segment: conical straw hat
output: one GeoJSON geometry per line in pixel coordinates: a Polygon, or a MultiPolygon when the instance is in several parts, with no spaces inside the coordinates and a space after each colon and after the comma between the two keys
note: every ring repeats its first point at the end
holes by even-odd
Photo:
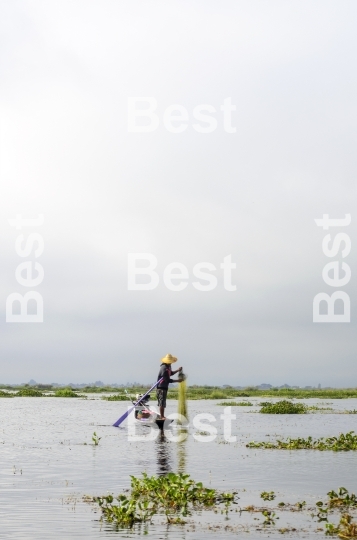
{"type": "Polygon", "coordinates": [[[166,356],[161,359],[161,363],[170,364],[171,364],[177,361],[177,358],[171,355],[172,354],[167,354],[166,356]]]}

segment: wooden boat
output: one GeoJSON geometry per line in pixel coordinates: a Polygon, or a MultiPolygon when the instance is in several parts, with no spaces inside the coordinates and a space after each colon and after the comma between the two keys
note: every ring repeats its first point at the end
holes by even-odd
{"type": "Polygon", "coordinates": [[[168,427],[174,420],[168,419],[164,419],[158,418],[158,414],[150,408],[149,404],[150,396],[146,396],[140,401],[141,395],[137,395],[134,403],[136,403],[135,409],[134,411],[135,419],[142,424],[149,425],[156,424],[161,430],[168,427]]]}

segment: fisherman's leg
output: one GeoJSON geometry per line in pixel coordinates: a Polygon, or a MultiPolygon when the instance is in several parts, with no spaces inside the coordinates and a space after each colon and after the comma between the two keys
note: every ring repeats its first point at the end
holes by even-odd
{"type": "Polygon", "coordinates": [[[160,414],[162,419],[166,419],[165,415],[166,401],[167,391],[168,390],[164,389],[162,391],[162,400],[160,403],[160,414]]]}

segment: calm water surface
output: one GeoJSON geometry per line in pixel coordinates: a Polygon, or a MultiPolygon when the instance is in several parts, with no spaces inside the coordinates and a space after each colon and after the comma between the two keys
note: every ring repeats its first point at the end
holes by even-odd
{"type": "MultiPolygon", "coordinates": [[[[233,434],[237,436],[237,443],[224,443],[222,422],[219,417],[223,410],[215,401],[189,401],[189,416],[202,412],[214,414],[217,419],[218,438],[213,442],[203,443],[195,441],[192,435],[198,430],[192,427],[187,440],[181,443],[169,441],[168,437],[174,429],[153,441],[127,441],[127,426],[115,429],[111,425],[125,410],[125,402],[107,402],[97,398],[85,400],[56,398],[15,398],[1,400],[0,460],[1,488],[1,538],[36,540],[45,539],[92,539],[134,537],[146,533],[144,527],[129,531],[115,531],[109,526],[100,522],[94,506],[83,502],[83,495],[102,495],[108,492],[116,494],[130,486],[130,475],[140,475],[144,470],[150,474],[161,474],[169,471],[190,473],[195,480],[218,489],[239,491],[241,507],[251,504],[264,505],[259,497],[261,490],[274,491],[277,495],[276,501],[295,502],[304,500],[311,504],[324,497],[328,491],[343,485],[351,491],[357,492],[357,452],[351,452],[280,451],[248,449],[244,446],[248,441],[287,436],[331,436],[357,429],[357,415],[336,414],[282,415],[263,415],[254,413],[256,408],[237,407],[232,411],[238,416],[233,423],[233,434]],[[100,444],[93,447],[91,438],[94,431],[101,437],[100,444]]],[[[258,526],[253,514],[232,513],[225,529],[220,526],[225,523],[223,515],[205,512],[195,517],[185,526],[151,525],[148,529],[149,537],[175,539],[231,538],[243,533],[246,524],[258,526]],[[221,528],[215,529],[217,523],[221,528]]],[[[310,405],[328,406],[340,411],[357,409],[357,399],[335,400],[307,400],[310,405]]],[[[317,524],[311,520],[297,536],[308,538],[323,536],[322,532],[316,533],[317,524]]],[[[304,517],[282,512],[277,527],[288,527],[304,517]]],[[[282,537],[277,531],[257,531],[252,528],[248,538],[282,537]]],[[[168,412],[176,412],[176,402],[169,400],[168,412]]],[[[149,428],[139,425],[142,434],[147,434],[149,428]]]]}

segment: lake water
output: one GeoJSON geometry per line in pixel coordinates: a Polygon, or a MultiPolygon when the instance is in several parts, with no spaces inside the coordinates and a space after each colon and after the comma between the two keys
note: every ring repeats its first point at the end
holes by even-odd
{"type": "MultiPolygon", "coordinates": [[[[344,486],[351,491],[357,492],[357,452],[282,451],[249,449],[244,446],[248,441],[287,436],[331,436],[357,429],[357,415],[338,414],[272,415],[256,414],[257,408],[237,407],[231,410],[238,416],[233,423],[233,434],[237,436],[237,442],[225,443],[223,436],[223,424],[219,417],[223,410],[215,401],[189,401],[189,417],[202,412],[216,415],[218,436],[214,442],[196,442],[192,435],[198,430],[190,428],[188,439],[181,443],[170,441],[168,435],[177,433],[174,428],[154,441],[128,441],[127,424],[117,429],[111,425],[125,410],[126,402],[109,402],[97,398],[84,400],[57,398],[17,398],[1,400],[0,461],[1,487],[1,537],[19,540],[62,539],[92,539],[132,537],[148,533],[149,537],[175,539],[232,538],[250,528],[249,538],[282,537],[277,528],[297,528],[293,536],[308,538],[325,535],[315,531],[321,526],[306,513],[276,512],[280,518],[275,527],[261,528],[262,514],[231,512],[227,521],[224,515],[207,512],[192,517],[185,526],[168,526],[160,523],[130,530],[115,531],[111,526],[101,522],[96,507],[83,501],[83,495],[103,495],[109,492],[117,494],[130,486],[130,475],[139,475],[144,471],[150,474],[160,474],[170,471],[188,472],[195,480],[217,489],[237,491],[241,508],[251,504],[269,507],[280,501],[295,503],[303,500],[312,505],[318,500],[325,498],[328,491],[344,486]],[[276,502],[263,503],[260,497],[261,491],[275,491],[276,502]],[[91,440],[94,430],[101,439],[98,446],[93,446],[91,440]]],[[[309,405],[316,404],[340,411],[357,409],[357,399],[341,400],[305,400],[309,405]]],[[[177,402],[168,401],[168,412],[176,412],[177,402]]],[[[140,433],[145,434],[149,428],[139,425],[140,433]]]]}

